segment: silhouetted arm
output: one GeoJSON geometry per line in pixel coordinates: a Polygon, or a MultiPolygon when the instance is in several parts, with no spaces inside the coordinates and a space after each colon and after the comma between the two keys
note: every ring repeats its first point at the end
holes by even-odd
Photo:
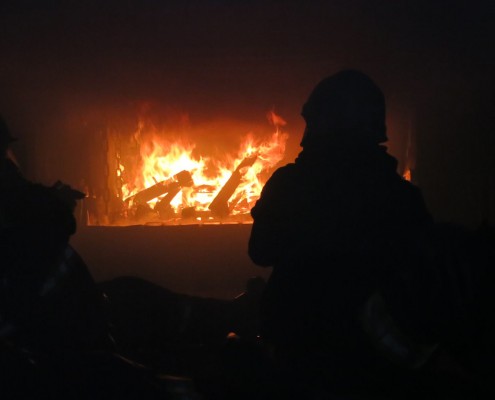
{"type": "Polygon", "coordinates": [[[290,169],[285,167],[276,171],[265,185],[258,201],[251,211],[252,216],[254,221],[249,242],[248,253],[255,264],[262,266],[272,266],[285,257],[292,244],[291,241],[294,236],[292,233],[293,229],[292,222],[293,221],[292,214],[297,211],[291,203],[291,199],[294,191],[294,184],[291,178],[290,169]]]}

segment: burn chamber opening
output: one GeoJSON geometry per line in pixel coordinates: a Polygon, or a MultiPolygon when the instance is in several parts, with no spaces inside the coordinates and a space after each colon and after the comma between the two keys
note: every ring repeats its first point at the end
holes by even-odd
{"type": "Polygon", "coordinates": [[[249,211],[259,197],[264,184],[278,163],[283,159],[288,135],[284,130],[285,121],[272,111],[267,114],[270,127],[270,135],[260,135],[250,132],[240,135],[237,149],[224,149],[219,152],[217,146],[210,146],[216,149],[216,154],[198,148],[197,144],[185,133],[157,126],[150,121],[140,120],[133,129],[118,129],[110,127],[101,130],[97,135],[100,139],[99,151],[105,153],[100,158],[103,169],[100,173],[100,185],[83,184],[87,196],[80,204],[78,212],[79,219],[86,226],[166,225],[240,223],[253,223],[249,211]]]}

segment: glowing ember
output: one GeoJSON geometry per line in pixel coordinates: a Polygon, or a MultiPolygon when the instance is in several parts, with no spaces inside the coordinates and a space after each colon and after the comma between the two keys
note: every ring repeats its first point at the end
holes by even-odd
{"type": "Polygon", "coordinates": [[[259,197],[262,188],[271,170],[284,156],[288,134],[282,131],[285,121],[273,112],[269,112],[268,119],[275,130],[268,139],[259,139],[250,133],[241,139],[239,148],[236,154],[225,154],[224,160],[214,159],[206,155],[196,155],[196,145],[182,138],[171,141],[167,140],[171,135],[141,122],[133,136],[133,141],[139,149],[139,157],[135,157],[133,166],[128,159],[127,164],[119,154],[116,175],[121,183],[121,196],[127,216],[141,218],[144,209],[145,218],[167,220],[186,215],[190,215],[198,220],[212,218],[209,207],[227,183],[233,188],[225,202],[229,215],[249,214],[249,211],[259,197]],[[177,182],[177,177],[186,174],[192,178],[191,184],[185,185],[177,182]],[[233,178],[237,181],[232,187],[233,178]]]}

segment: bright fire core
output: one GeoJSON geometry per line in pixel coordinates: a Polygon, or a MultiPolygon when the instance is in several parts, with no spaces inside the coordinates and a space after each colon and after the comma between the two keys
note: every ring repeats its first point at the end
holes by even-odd
{"type": "Polygon", "coordinates": [[[268,118],[274,130],[270,137],[260,139],[250,132],[241,138],[238,151],[234,154],[226,154],[222,159],[197,154],[195,144],[183,140],[167,141],[167,132],[161,132],[148,124],[140,123],[132,139],[135,155],[129,157],[129,151],[117,150],[117,180],[119,181],[117,197],[122,201],[124,214],[128,222],[149,223],[155,222],[170,223],[182,221],[187,218],[203,222],[233,219],[240,216],[249,216],[249,211],[259,197],[263,186],[276,164],[283,160],[288,134],[282,130],[286,122],[279,116],[270,111],[268,118]],[[185,184],[178,178],[184,175],[190,178],[185,184]],[[216,203],[222,203],[219,208],[216,203]]]}

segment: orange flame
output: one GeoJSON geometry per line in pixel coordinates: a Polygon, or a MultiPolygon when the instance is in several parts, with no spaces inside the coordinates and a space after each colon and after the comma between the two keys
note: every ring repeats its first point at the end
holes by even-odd
{"type": "MultiPolygon", "coordinates": [[[[182,209],[192,207],[198,211],[208,211],[208,207],[224,184],[228,181],[236,167],[247,157],[257,155],[256,160],[252,166],[244,168],[241,181],[231,198],[231,215],[248,213],[254,202],[258,199],[266,179],[266,174],[279,162],[283,159],[288,135],[279,128],[287,123],[272,111],[268,114],[269,120],[276,128],[274,133],[267,139],[263,140],[255,138],[254,134],[249,134],[242,138],[238,153],[234,156],[226,154],[224,160],[217,160],[207,156],[197,156],[194,151],[196,146],[187,140],[181,139],[170,141],[162,138],[171,136],[153,127],[140,123],[134,137],[139,144],[141,161],[140,165],[119,165],[117,175],[132,168],[139,170],[133,175],[135,178],[123,183],[122,188],[123,199],[128,199],[129,208],[133,206],[132,196],[143,190],[161,182],[167,183],[173,181],[174,175],[185,170],[190,172],[194,183],[192,188],[183,188],[172,200],[170,204],[175,213],[179,213],[182,209]]],[[[153,209],[164,195],[147,202],[153,209]]]]}

